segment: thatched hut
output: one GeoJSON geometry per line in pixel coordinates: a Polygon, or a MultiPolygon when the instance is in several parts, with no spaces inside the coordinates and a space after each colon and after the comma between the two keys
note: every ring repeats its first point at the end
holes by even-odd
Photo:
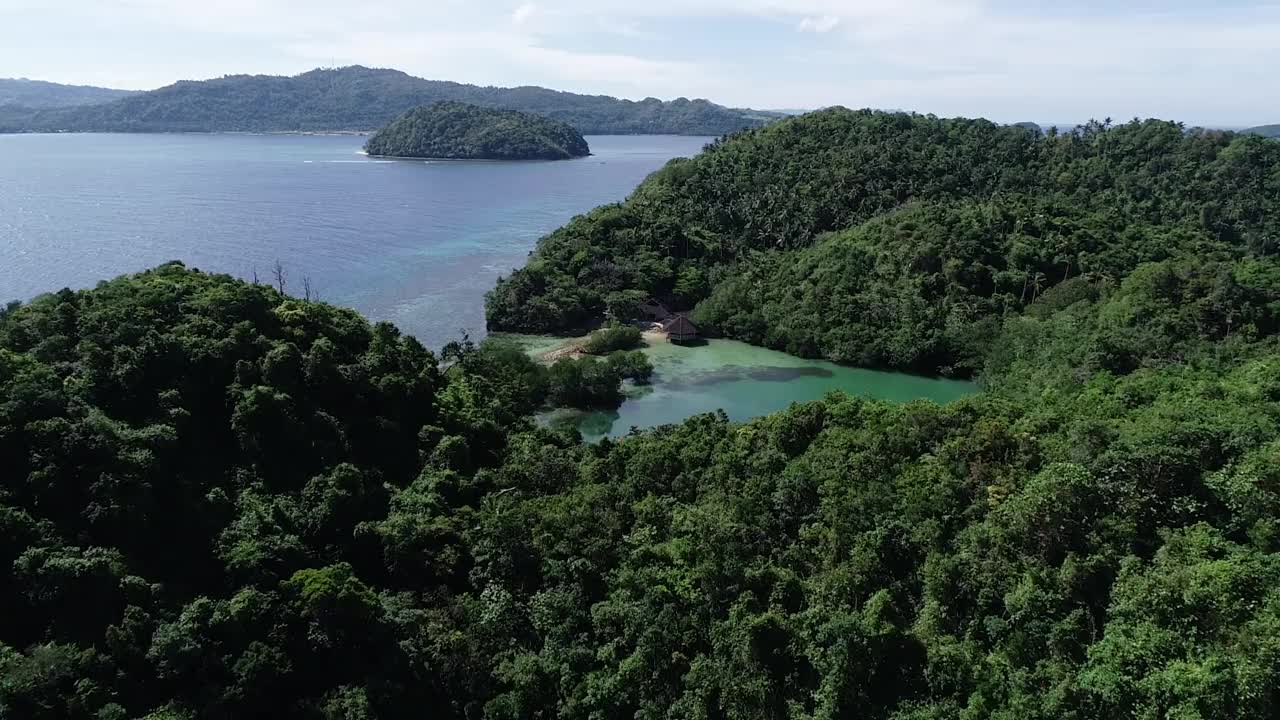
{"type": "Polygon", "coordinates": [[[698,331],[695,325],[683,313],[675,316],[667,322],[664,328],[670,341],[677,344],[690,343],[694,342],[698,340],[698,331]]]}
{"type": "Polygon", "coordinates": [[[671,318],[671,314],[664,305],[655,299],[651,298],[638,306],[638,309],[642,317],[655,322],[666,322],[671,318]]]}

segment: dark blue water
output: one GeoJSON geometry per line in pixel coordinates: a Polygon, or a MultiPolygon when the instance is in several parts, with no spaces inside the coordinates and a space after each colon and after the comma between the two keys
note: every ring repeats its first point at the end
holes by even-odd
{"type": "Polygon", "coordinates": [[[695,155],[709,139],[665,136],[588,137],[594,156],[580,160],[532,163],[378,161],[359,155],[364,138],[224,135],[0,135],[0,303],[66,287],[78,288],[175,259],[198,268],[267,280],[277,259],[285,266],[292,293],[301,294],[304,275],[325,301],[356,308],[373,320],[389,320],[436,348],[465,330],[483,335],[483,296],[499,275],[521,265],[539,237],[597,205],[624,199],[644,177],[674,157],[695,155]]]}

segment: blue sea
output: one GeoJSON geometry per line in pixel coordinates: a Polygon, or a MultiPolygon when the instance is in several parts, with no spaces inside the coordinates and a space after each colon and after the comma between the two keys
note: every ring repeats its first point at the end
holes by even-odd
{"type": "MultiPolygon", "coordinates": [[[[483,297],[498,277],[522,265],[539,238],[593,207],[625,199],[644,178],[673,158],[696,155],[711,138],[664,136],[589,137],[592,157],[561,162],[462,162],[371,159],[361,154],[363,138],[350,136],[223,135],[0,135],[0,302],[62,289],[91,287],[99,281],[174,260],[205,270],[271,282],[277,260],[285,270],[289,291],[300,296],[307,285],[325,301],[357,309],[372,320],[388,320],[434,349],[466,333],[476,340],[484,335],[483,297]]],[[[552,414],[543,421],[574,425],[591,441],[722,409],[734,420],[747,420],[835,390],[898,401],[924,397],[944,402],[976,392],[973,384],[838,367],[725,340],[690,349],[660,344],[646,348],[657,369],[652,386],[633,389],[617,412],[552,414]]],[[[550,347],[556,339],[526,339],[550,347]]]]}
{"type": "Polygon", "coordinates": [[[589,136],[592,157],[558,162],[430,162],[369,159],[360,153],[365,138],[351,136],[230,135],[67,135],[0,135],[0,302],[60,289],[90,287],[102,280],[176,259],[200,269],[268,280],[277,260],[284,266],[291,293],[302,294],[305,277],[323,300],[357,309],[373,320],[390,320],[431,347],[439,347],[466,331],[476,338],[484,334],[483,297],[498,277],[521,265],[540,237],[595,206],[623,200],[645,177],[673,158],[696,155],[711,138],[666,136],[589,136]]]}

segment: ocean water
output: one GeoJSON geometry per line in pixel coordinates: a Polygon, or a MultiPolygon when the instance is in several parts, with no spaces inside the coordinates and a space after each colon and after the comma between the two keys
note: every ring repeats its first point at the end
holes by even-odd
{"type": "Polygon", "coordinates": [[[305,276],[323,300],[355,308],[374,320],[389,320],[435,349],[466,331],[474,338],[484,335],[483,296],[499,276],[519,267],[540,237],[597,205],[623,200],[644,178],[672,158],[697,154],[711,138],[664,136],[589,136],[592,157],[560,162],[437,162],[376,160],[360,155],[364,138],[347,136],[225,135],[98,135],[0,135],[0,303],[58,289],[91,287],[98,281],[175,260],[206,270],[268,280],[277,259],[284,266],[292,293],[301,293],[305,276]]]}
{"type": "MultiPolygon", "coordinates": [[[[573,161],[516,163],[376,160],[360,155],[363,138],[344,136],[169,135],[0,135],[0,302],[69,287],[90,287],[102,280],[176,259],[201,269],[269,281],[277,260],[285,267],[290,291],[301,294],[305,277],[323,300],[355,308],[373,320],[389,320],[435,349],[467,332],[475,339],[484,335],[483,297],[498,277],[521,265],[539,238],[596,205],[623,200],[644,178],[672,158],[695,155],[711,138],[661,136],[589,137],[593,156],[573,161]]],[[[652,386],[631,389],[631,398],[615,413],[557,413],[542,420],[574,424],[590,440],[625,434],[632,428],[677,422],[690,415],[724,409],[734,420],[745,420],[838,390],[899,401],[926,398],[944,402],[976,391],[972,384],[855,369],[805,360],[735,342],[715,341],[690,349],[659,342],[647,350],[657,369],[652,386]]]]}

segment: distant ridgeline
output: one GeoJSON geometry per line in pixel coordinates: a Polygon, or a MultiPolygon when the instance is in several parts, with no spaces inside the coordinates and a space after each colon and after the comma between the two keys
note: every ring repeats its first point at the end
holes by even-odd
{"type": "Polygon", "coordinates": [[[667,102],[651,98],[638,102],[603,96],[580,95],[537,87],[499,88],[419,79],[399,71],[355,66],[337,69],[318,69],[294,77],[238,75],[203,81],[187,81],[101,105],[60,109],[32,109],[28,107],[0,107],[0,132],[42,131],[109,132],[238,132],[369,131],[382,126],[413,107],[441,101],[453,101],[537,113],[568,124],[584,134],[656,134],[721,135],[767,123],[778,114],[726,108],[704,100],[679,99],[667,102]]]}
{"type": "Polygon", "coordinates": [[[447,102],[416,108],[404,114],[373,135],[366,144],[366,151],[373,156],[462,159],[519,160],[556,160],[582,157],[590,154],[587,141],[569,125],[534,114],[481,107],[462,103],[447,102]]]}
{"type": "MultiPolygon", "coordinates": [[[[1155,120],[1115,126],[1093,122],[1067,134],[996,125],[991,122],[832,108],[720,140],[694,159],[675,159],[640,185],[627,201],[584,214],[542,240],[526,266],[500,282],[487,299],[488,326],[495,330],[546,332],[581,326],[602,315],[626,316],[650,296],[689,310],[699,329],[797,354],[863,365],[968,375],[978,369],[1004,319],[1042,305],[1110,292],[1142,263],[1198,261],[1272,257],[1280,250],[1280,145],[1252,135],[1200,130],[1155,120]]],[[[1245,313],[1242,308],[1217,307],[1213,313],[1245,313]]],[[[1232,329],[1246,329],[1237,316],[1232,329]]]]}
{"type": "Polygon", "coordinates": [[[1280,138],[1280,124],[1267,125],[1250,128],[1243,131],[1244,133],[1258,135],[1269,138],[1280,138]]]}
{"type": "MultiPolygon", "coordinates": [[[[104,103],[137,94],[132,91],[86,86],[74,86],[34,80],[1,78],[0,83],[0,108],[4,106],[19,106],[24,109],[39,108],[59,108],[104,103]]],[[[4,115],[4,110],[0,109],[0,116],[4,115]]]]}

